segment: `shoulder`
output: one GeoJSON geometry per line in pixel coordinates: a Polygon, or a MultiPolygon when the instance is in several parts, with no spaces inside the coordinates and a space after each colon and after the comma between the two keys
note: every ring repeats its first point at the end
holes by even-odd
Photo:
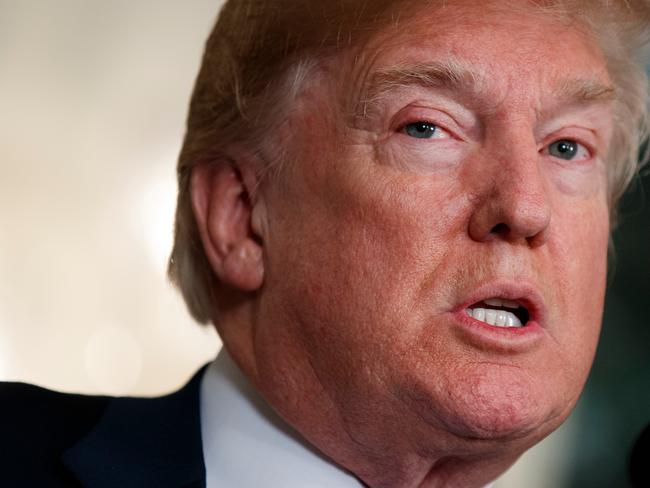
{"type": "Polygon", "coordinates": [[[47,426],[46,432],[52,433],[48,437],[54,438],[58,435],[66,437],[87,426],[91,426],[96,422],[109,400],[109,397],[78,395],[61,393],[36,386],[22,383],[0,383],[0,403],[3,418],[0,422],[1,441],[14,437],[23,437],[26,432],[42,432],[41,427],[47,426]]]}
{"type": "Polygon", "coordinates": [[[128,487],[154,486],[162,488],[185,486],[194,481],[200,482],[205,479],[200,420],[200,385],[204,367],[184,387],[173,393],[161,397],[145,398],[126,397],[111,399],[104,411],[100,420],[84,438],[64,454],[63,461],[85,486],[111,487],[115,486],[128,487]]]}
{"type": "Polygon", "coordinates": [[[22,383],[0,383],[0,450],[4,453],[0,458],[0,479],[16,481],[37,480],[55,484],[54,480],[63,480],[68,476],[58,461],[61,453],[79,440],[95,425],[109,402],[109,398],[105,397],[58,393],[47,389],[22,383]]]}
{"type": "Polygon", "coordinates": [[[63,405],[67,406],[84,405],[106,402],[110,397],[62,393],[45,388],[29,384],[18,382],[0,382],[0,399],[8,405],[23,408],[32,406],[34,401],[43,401],[55,405],[63,405]]]}
{"type": "Polygon", "coordinates": [[[92,396],[60,393],[36,386],[19,383],[0,383],[0,486],[24,487],[43,486],[50,488],[89,486],[150,486],[167,487],[184,485],[186,479],[204,479],[204,472],[200,424],[199,391],[203,368],[182,389],[168,395],[149,398],[92,396]]]}

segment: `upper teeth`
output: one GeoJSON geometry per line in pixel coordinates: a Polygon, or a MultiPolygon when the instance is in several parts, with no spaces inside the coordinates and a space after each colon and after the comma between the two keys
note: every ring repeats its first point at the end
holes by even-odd
{"type": "MultiPolygon", "coordinates": [[[[516,315],[508,311],[477,307],[472,309],[467,309],[466,312],[470,317],[493,326],[502,327],[522,327],[522,323],[516,315]]],[[[517,309],[520,305],[516,302],[498,298],[492,298],[482,301],[487,305],[498,307],[517,309]]]]}
{"type": "Polygon", "coordinates": [[[490,325],[501,327],[522,327],[522,323],[513,313],[502,310],[497,310],[481,308],[476,308],[474,309],[467,309],[467,314],[475,319],[489,324],[490,325]]]}
{"type": "Polygon", "coordinates": [[[513,301],[505,299],[497,298],[490,298],[483,301],[488,305],[499,307],[511,308],[516,309],[520,306],[518,302],[513,301]]]}

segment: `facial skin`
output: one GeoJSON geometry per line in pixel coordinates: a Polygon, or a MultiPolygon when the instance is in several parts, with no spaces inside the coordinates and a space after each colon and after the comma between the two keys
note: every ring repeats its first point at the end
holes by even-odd
{"type": "Polygon", "coordinates": [[[220,332],[233,356],[277,412],[327,455],[374,487],[481,486],[497,477],[526,449],[556,428],[569,414],[583,386],[593,358],[600,327],[604,293],[609,222],[605,160],[613,122],[607,95],[608,79],[598,46],[576,22],[531,12],[511,12],[494,2],[446,2],[447,8],[427,7],[359,47],[326,64],[299,102],[283,131],[293,157],[276,180],[263,182],[254,193],[246,163],[234,170],[200,170],[194,175],[195,207],[208,257],[220,278],[234,290],[256,291],[230,305],[222,303],[220,332]],[[503,329],[476,322],[463,312],[473,304],[493,296],[517,300],[529,309],[531,320],[524,328],[503,329]],[[560,141],[574,142],[575,157],[563,160],[560,141]],[[214,197],[209,188],[222,186],[235,197],[214,197]],[[463,74],[461,83],[448,79],[447,67],[463,74]],[[250,207],[237,199],[249,189],[250,207]],[[393,77],[397,69],[420,76],[393,77]]]}

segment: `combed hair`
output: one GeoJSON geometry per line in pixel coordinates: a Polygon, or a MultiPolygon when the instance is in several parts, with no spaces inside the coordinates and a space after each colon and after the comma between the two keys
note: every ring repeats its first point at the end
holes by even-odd
{"type": "MultiPolygon", "coordinates": [[[[303,0],[228,0],[222,9],[215,26],[207,41],[201,67],[190,103],[186,133],[177,168],[179,190],[176,213],[174,246],[170,257],[168,273],[171,280],[180,290],[191,314],[199,323],[216,322],[215,299],[219,284],[204,252],[191,204],[190,177],[193,166],[207,162],[227,161],[229,147],[238,146],[260,153],[274,130],[285,120],[294,101],[309,78],[318,60],[363,41],[389,24],[399,22],[398,8],[415,2],[411,0],[343,0],[331,1],[303,0]]],[[[644,66],[650,27],[650,2],[646,0],[527,0],[526,5],[546,13],[576,18],[589,28],[598,40],[605,57],[609,74],[615,89],[615,127],[608,163],[609,202],[613,225],[616,218],[616,203],[646,158],[639,153],[648,133],[648,81],[644,66]]],[[[268,164],[281,163],[282,155],[276,155],[268,164]]]]}

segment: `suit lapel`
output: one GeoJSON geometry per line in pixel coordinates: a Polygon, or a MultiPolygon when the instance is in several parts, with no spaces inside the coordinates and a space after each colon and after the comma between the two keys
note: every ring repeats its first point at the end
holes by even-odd
{"type": "Polygon", "coordinates": [[[64,453],[63,462],[73,472],[86,488],[132,487],[181,488],[200,488],[205,486],[205,471],[202,446],[199,401],[200,381],[205,370],[204,366],[184,388],[170,395],[157,398],[116,398],[110,401],[101,419],[85,438],[64,453]]]}

